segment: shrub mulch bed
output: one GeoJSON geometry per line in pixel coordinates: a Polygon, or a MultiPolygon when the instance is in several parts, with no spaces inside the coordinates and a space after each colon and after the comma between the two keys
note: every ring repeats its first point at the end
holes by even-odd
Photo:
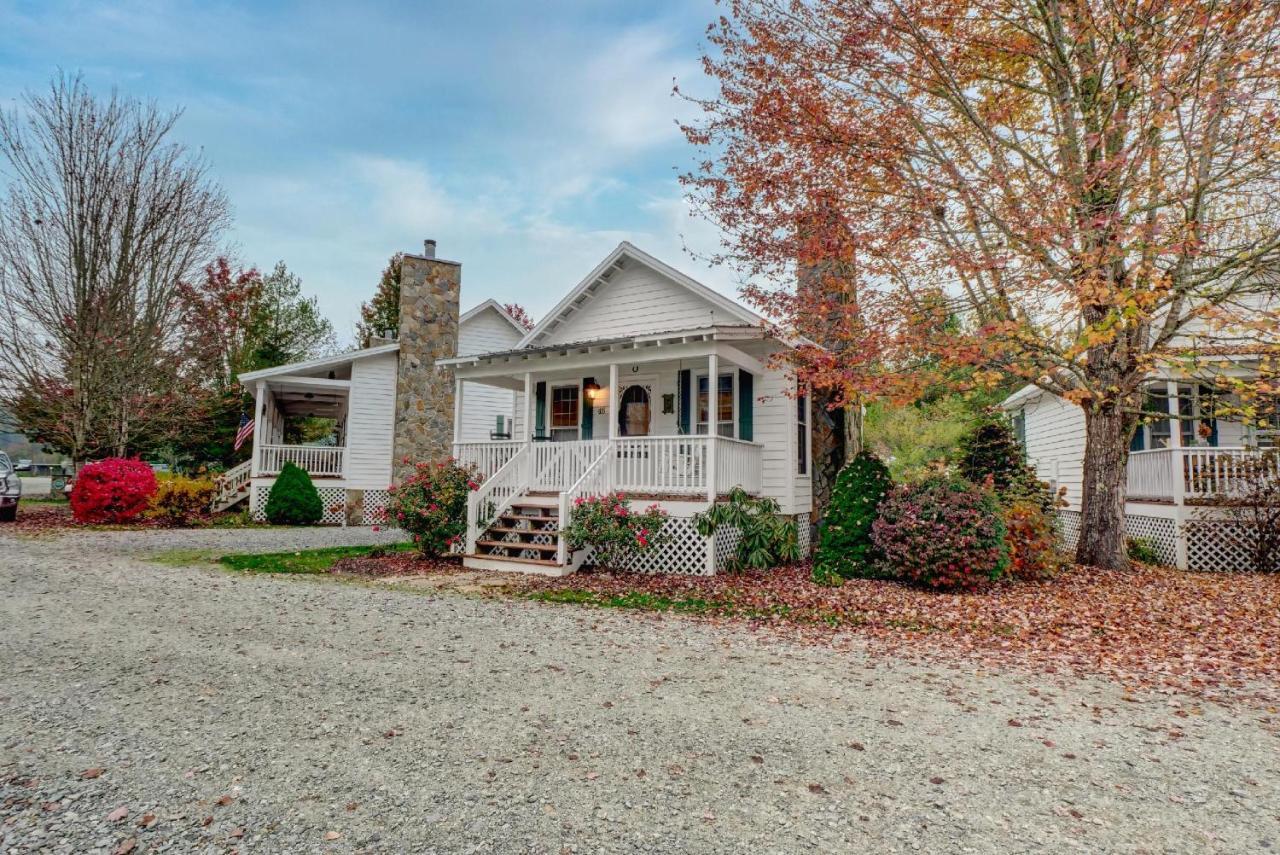
{"type": "Polygon", "coordinates": [[[336,574],[364,576],[378,578],[420,576],[456,572],[462,572],[461,558],[457,556],[430,558],[416,552],[392,552],[375,548],[365,555],[339,559],[330,566],[328,572],[336,574]]]}
{"type": "MultiPolygon", "coordinates": [[[[1232,697],[1253,697],[1272,704],[1280,699],[1280,575],[1198,573],[1139,565],[1126,572],[1077,567],[1050,581],[998,583],[981,592],[961,594],[937,593],[889,581],[851,580],[836,588],[813,584],[808,563],[767,572],[694,577],[583,571],[563,577],[513,576],[505,592],[544,601],[693,614],[778,629],[807,640],[831,644],[847,633],[892,654],[959,654],[994,668],[1018,663],[1037,672],[1106,676],[1134,689],[1168,689],[1213,697],[1228,688],[1232,697]]],[[[459,569],[454,561],[434,562],[403,555],[346,560],[334,570],[371,575],[450,573],[459,569]]]]}

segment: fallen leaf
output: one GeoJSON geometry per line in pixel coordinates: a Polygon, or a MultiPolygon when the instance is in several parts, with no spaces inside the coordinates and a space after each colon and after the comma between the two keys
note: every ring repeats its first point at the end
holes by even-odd
{"type": "Polygon", "coordinates": [[[358,809],[360,803],[353,801],[346,804],[345,808],[348,812],[352,812],[358,809]]]}
{"type": "Polygon", "coordinates": [[[212,815],[210,815],[203,818],[201,822],[201,827],[207,827],[212,824],[214,819],[212,815]]]}
{"type": "Polygon", "coordinates": [[[237,827],[230,832],[228,836],[232,838],[242,838],[245,832],[242,827],[237,827]]]}
{"type": "Polygon", "coordinates": [[[936,785],[940,785],[944,783],[944,779],[942,777],[934,776],[929,779],[931,784],[936,785]]]}
{"type": "Polygon", "coordinates": [[[817,794],[822,794],[827,793],[825,789],[821,784],[817,783],[809,783],[808,788],[809,792],[817,794]]]}
{"type": "Polygon", "coordinates": [[[158,821],[156,815],[153,813],[145,813],[138,823],[139,827],[146,828],[148,829],[154,826],[158,821]]]}
{"type": "Polygon", "coordinates": [[[136,841],[133,837],[123,840],[114,851],[114,855],[127,855],[135,849],[136,845],[136,841]]]}
{"type": "Polygon", "coordinates": [[[128,808],[125,806],[120,806],[106,815],[106,820],[110,822],[117,822],[127,817],[129,812],[128,808]]]}
{"type": "Polygon", "coordinates": [[[340,839],[342,835],[340,832],[331,830],[325,833],[324,838],[326,840],[332,841],[340,839]]]}
{"type": "Polygon", "coordinates": [[[220,806],[226,806],[230,804],[234,801],[233,797],[229,795],[223,795],[216,800],[216,804],[220,806]]]}
{"type": "Polygon", "coordinates": [[[859,751],[865,751],[865,747],[862,743],[858,742],[851,742],[848,747],[854,750],[859,751]]]}
{"type": "Polygon", "coordinates": [[[80,776],[83,779],[95,779],[101,776],[105,770],[100,767],[93,767],[83,771],[80,776]]]}
{"type": "Polygon", "coordinates": [[[753,763],[759,764],[763,764],[764,761],[762,756],[758,755],[752,755],[750,758],[753,763]]]}
{"type": "Polygon", "coordinates": [[[1019,720],[1015,718],[1010,718],[1007,723],[1009,727],[1023,727],[1023,723],[1019,720]]]}

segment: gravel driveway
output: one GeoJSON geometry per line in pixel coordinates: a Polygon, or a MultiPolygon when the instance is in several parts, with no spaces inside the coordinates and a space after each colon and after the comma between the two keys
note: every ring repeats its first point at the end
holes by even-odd
{"type": "MultiPolygon", "coordinates": [[[[0,852],[532,852],[1247,852],[1280,847],[1280,741],[1274,712],[1204,706],[1184,697],[1132,698],[1113,685],[1048,680],[803,647],[691,620],[410,591],[325,578],[234,575],[209,566],[172,568],[140,558],[147,549],[303,546],[294,532],[210,532],[82,533],[55,539],[0,538],[0,852]]],[[[372,537],[366,530],[330,530],[306,538],[372,537]]]]}

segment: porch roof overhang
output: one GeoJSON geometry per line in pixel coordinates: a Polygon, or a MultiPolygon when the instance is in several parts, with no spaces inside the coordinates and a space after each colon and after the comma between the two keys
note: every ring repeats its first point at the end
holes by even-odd
{"type": "Polygon", "coordinates": [[[531,372],[588,368],[612,362],[635,364],[673,360],[708,355],[714,352],[727,361],[756,374],[763,373],[766,366],[758,359],[740,349],[736,344],[761,341],[771,337],[763,327],[743,325],[703,327],[693,329],[514,349],[438,360],[437,365],[453,368],[459,377],[472,378],[509,376],[531,372]]]}
{"type": "MultiPolygon", "coordinates": [[[[326,418],[339,418],[345,413],[350,392],[351,381],[345,380],[286,375],[260,380],[261,384],[274,399],[278,408],[287,415],[294,416],[299,415],[326,418]]],[[[256,399],[257,383],[250,389],[256,399]]]]}

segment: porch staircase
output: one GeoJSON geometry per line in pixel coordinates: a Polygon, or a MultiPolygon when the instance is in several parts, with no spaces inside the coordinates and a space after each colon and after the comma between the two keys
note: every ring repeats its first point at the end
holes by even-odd
{"type": "Polygon", "coordinates": [[[478,569],[513,569],[508,565],[515,564],[525,571],[558,575],[566,570],[557,561],[560,521],[558,495],[546,496],[523,494],[498,515],[476,540],[474,551],[465,557],[466,566],[478,569]]]}
{"type": "Polygon", "coordinates": [[[249,490],[251,466],[251,460],[246,460],[223,473],[215,482],[215,494],[211,507],[213,512],[223,512],[249,499],[249,490]]]}

